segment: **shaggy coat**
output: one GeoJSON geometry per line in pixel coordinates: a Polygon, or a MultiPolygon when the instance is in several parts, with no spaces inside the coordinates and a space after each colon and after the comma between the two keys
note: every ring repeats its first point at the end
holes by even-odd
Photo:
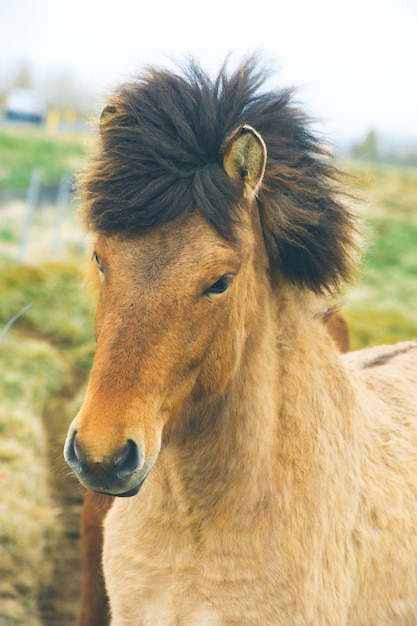
{"type": "MultiPolygon", "coordinates": [[[[108,626],[110,622],[108,607],[108,600],[102,573],[103,523],[106,515],[114,501],[114,497],[101,495],[87,490],[84,497],[81,519],[81,531],[80,546],[82,570],[82,592],[81,603],[77,622],[77,626],[108,626]]],[[[344,353],[350,351],[350,336],[347,322],[339,312],[331,310],[324,320],[327,329],[340,352],[344,353]]]]}
{"type": "Polygon", "coordinates": [[[408,625],[417,624],[417,344],[409,342],[340,356],[322,322],[329,296],[351,275],[356,249],[356,225],[339,191],[337,174],[287,91],[268,92],[254,58],[248,60],[230,75],[225,67],[213,80],[194,63],[178,74],[154,69],[119,89],[101,114],[99,148],[80,185],[87,225],[95,232],[94,260],[100,289],[96,328],[97,347],[85,400],[68,433],[64,455],[86,488],[117,496],[105,520],[103,563],[113,626],[167,626],[408,625]]]}

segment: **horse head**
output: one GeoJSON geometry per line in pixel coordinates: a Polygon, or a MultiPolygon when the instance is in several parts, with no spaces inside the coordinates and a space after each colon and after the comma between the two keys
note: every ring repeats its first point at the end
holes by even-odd
{"type": "Polygon", "coordinates": [[[70,427],[65,448],[65,459],[88,489],[122,496],[136,493],[154,464],[164,441],[205,426],[204,415],[215,411],[241,367],[243,357],[248,370],[251,366],[250,347],[268,344],[261,336],[278,303],[280,285],[293,285],[311,293],[330,291],[350,274],[354,244],[354,221],[345,206],[335,185],[337,171],[326,161],[323,149],[307,128],[305,117],[290,102],[290,91],[259,93],[264,78],[252,58],[229,77],[225,67],[214,81],[193,63],[184,76],[152,69],[141,78],[123,86],[111,97],[100,118],[99,148],[81,181],[80,192],[86,224],[95,234],[94,255],[100,287],[96,326],[97,347],[84,404],[70,427]]]}
{"type": "Polygon", "coordinates": [[[100,292],[96,321],[96,351],[85,400],[70,428],[65,447],[65,459],[85,486],[94,491],[121,496],[136,494],[157,459],[163,439],[172,436],[198,412],[204,413],[206,403],[218,403],[238,368],[242,353],[251,335],[251,318],[262,297],[260,293],[267,263],[255,200],[255,195],[263,176],[266,158],[265,144],[259,134],[245,124],[233,131],[225,143],[223,165],[226,174],[240,190],[240,200],[234,220],[233,232],[229,238],[222,236],[198,208],[185,217],[179,217],[138,235],[101,233],[96,236],[93,256],[100,292]]]}

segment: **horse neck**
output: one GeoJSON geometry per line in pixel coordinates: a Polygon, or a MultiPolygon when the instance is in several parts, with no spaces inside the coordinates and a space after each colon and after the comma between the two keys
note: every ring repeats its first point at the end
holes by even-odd
{"type": "Polygon", "coordinates": [[[170,494],[174,496],[180,483],[181,493],[212,505],[217,502],[230,509],[235,487],[242,480],[247,494],[253,485],[254,492],[259,485],[266,482],[261,476],[266,473],[270,482],[269,469],[271,465],[267,460],[273,449],[275,425],[277,410],[277,400],[275,392],[276,377],[275,320],[265,314],[263,321],[259,316],[259,322],[246,339],[245,347],[241,356],[240,363],[226,389],[218,400],[208,397],[190,401],[190,406],[185,407],[183,424],[175,432],[171,431],[164,441],[157,466],[158,475],[163,476],[162,481],[170,482],[170,494]]]}
{"type": "Polygon", "coordinates": [[[240,367],[222,398],[217,403],[209,404],[195,416],[196,428],[188,427],[177,437],[172,437],[162,456],[164,467],[183,482],[185,488],[181,493],[193,494],[214,510],[217,502],[220,507],[236,508],[241,514],[244,508],[254,511],[258,503],[272,498],[289,471],[293,473],[290,482],[296,479],[304,479],[302,475],[318,456],[320,441],[320,420],[325,421],[337,405],[339,410],[347,398],[349,387],[337,354],[321,322],[315,319],[310,307],[303,303],[290,292],[286,297],[281,291],[279,302],[271,300],[271,310],[262,316],[247,341],[240,367]],[[245,494],[245,504],[242,503],[242,488],[245,494]]]}

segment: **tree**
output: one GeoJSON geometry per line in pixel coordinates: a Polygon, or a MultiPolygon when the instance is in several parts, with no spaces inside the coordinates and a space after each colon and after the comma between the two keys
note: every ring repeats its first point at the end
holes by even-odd
{"type": "Polygon", "coordinates": [[[378,160],[379,156],[378,145],[377,139],[375,131],[370,131],[366,136],[363,142],[358,144],[354,144],[352,148],[352,157],[357,158],[364,159],[374,161],[378,160]]]}

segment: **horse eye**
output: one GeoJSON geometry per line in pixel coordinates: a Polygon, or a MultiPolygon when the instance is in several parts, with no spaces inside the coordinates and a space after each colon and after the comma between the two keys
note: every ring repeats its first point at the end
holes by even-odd
{"type": "Polygon", "coordinates": [[[92,258],[96,263],[98,268],[100,272],[104,274],[104,269],[96,252],[94,252],[92,258]]]}
{"type": "Polygon", "coordinates": [[[214,294],[222,294],[228,289],[231,284],[233,276],[229,275],[225,275],[220,278],[207,289],[203,293],[203,295],[208,296],[214,294]]]}

